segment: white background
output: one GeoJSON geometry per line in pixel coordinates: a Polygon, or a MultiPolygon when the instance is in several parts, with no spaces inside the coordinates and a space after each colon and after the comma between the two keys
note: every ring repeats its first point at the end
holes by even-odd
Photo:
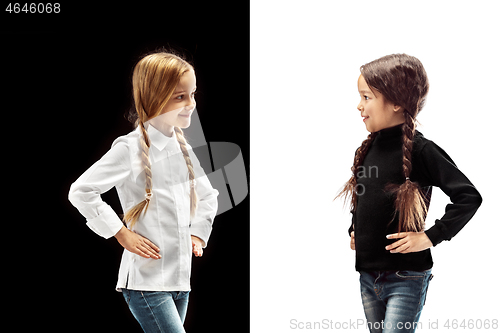
{"type": "MultiPolygon", "coordinates": [[[[265,0],[251,2],[251,332],[290,332],[311,330],[292,329],[291,320],[303,322],[331,321],[341,323],[364,319],[357,273],[354,268],[354,253],[349,247],[348,229],[351,216],[339,201],[331,202],[349,176],[354,152],[368,133],[356,108],[359,101],[357,82],[361,65],[387,54],[406,53],[418,57],[426,69],[431,84],[427,104],[418,118],[420,131],[443,148],[483,195],[483,203],[475,216],[451,242],[443,242],[432,250],[435,265],[426,305],[420,320],[424,326],[419,332],[444,332],[446,320],[485,320],[500,319],[498,277],[499,234],[498,201],[498,143],[500,59],[498,11],[494,1],[285,1],[265,0]],[[429,321],[437,321],[440,329],[428,329],[429,321]]],[[[449,198],[435,188],[426,228],[443,215],[449,198]]],[[[342,332],[367,332],[363,326],[356,330],[341,329],[342,332]]],[[[489,331],[483,329],[459,330],[472,332],[489,331]]],[[[325,327],[316,331],[329,331],[325,327]]]]}

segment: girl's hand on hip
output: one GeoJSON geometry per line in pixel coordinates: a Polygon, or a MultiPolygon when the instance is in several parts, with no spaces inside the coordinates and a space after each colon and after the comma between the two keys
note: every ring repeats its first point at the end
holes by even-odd
{"type": "Polygon", "coordinates": [[[354,231],[351,232],[351,237],[350,246],[352,250],[355,250],[355,240],[354,231]]]}
{"type": "Polygon", "coordinates": [[[201,257],[203,254],[203,241],[199,238],[195,236],[191,236],[192,244],[192,250],[193,254],[197,257],[201,257]]]}
{"type": "Polygon", "coordinates": [[[397,234],[393,234],[385,236],[389,239],[401,239],[385,247],[386,250],[390,250],[391,253],[401,253],[403,254],[415,252],[419,252],[427,249],[433,246],[432,242],[430,240],[424,232],[404,232],[397,234]]]}
{"type": "Polygon", "coordinates": [[[160,250],[157,246],[148,239],[130,230],[123,226],[120,230],[115,236],[119,243],[127,250],[140,256],[145,258],[160,259],[161,255],[159,254],[160,250]]]}

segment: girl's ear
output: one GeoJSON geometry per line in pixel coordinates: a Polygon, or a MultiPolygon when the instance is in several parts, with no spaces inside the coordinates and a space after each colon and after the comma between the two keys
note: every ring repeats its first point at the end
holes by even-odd
{"type": "Polygon", "coordinates": [[[398,105],[394,105],[394,107],[393,111],[397,113],[398,112],[403,111],[404,109],[402,106],[398,105]]]}

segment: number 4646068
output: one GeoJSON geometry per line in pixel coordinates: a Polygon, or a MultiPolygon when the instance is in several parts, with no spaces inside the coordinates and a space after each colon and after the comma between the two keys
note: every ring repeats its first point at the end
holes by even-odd
{"type": "Polygon", "coordinates": [[[5,11],[12,13],[49,13],[47,14],[54,13],[60,13],[61,9],[60,3],[26,3],[22,4],[16,3],[9,3],[5,11]]]}

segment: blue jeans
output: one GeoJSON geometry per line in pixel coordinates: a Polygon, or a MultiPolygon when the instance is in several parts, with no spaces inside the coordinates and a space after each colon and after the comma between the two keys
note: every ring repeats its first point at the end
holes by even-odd
{"type": "Polygon", "coordinates": [[[418,321],[425,302],[428,285],[433,276],[431,270],[423,271],[382,271],[360,272],[360,278],[361,292],[364,309],[368,327],[371,333],[386,333],[390,332],[395,333],[413,333],[419,326],[418,321]]]}
{"type": "Polygon", "coordinates": [[[123,295],[132,313],[143,329],[145,333],[157,332],[180,333],[185,333],[183,325],[187,311],[189,291],[182,291],[178,292],[172,291],[144,291],[130,290],[122,288],[123,295]]]}

